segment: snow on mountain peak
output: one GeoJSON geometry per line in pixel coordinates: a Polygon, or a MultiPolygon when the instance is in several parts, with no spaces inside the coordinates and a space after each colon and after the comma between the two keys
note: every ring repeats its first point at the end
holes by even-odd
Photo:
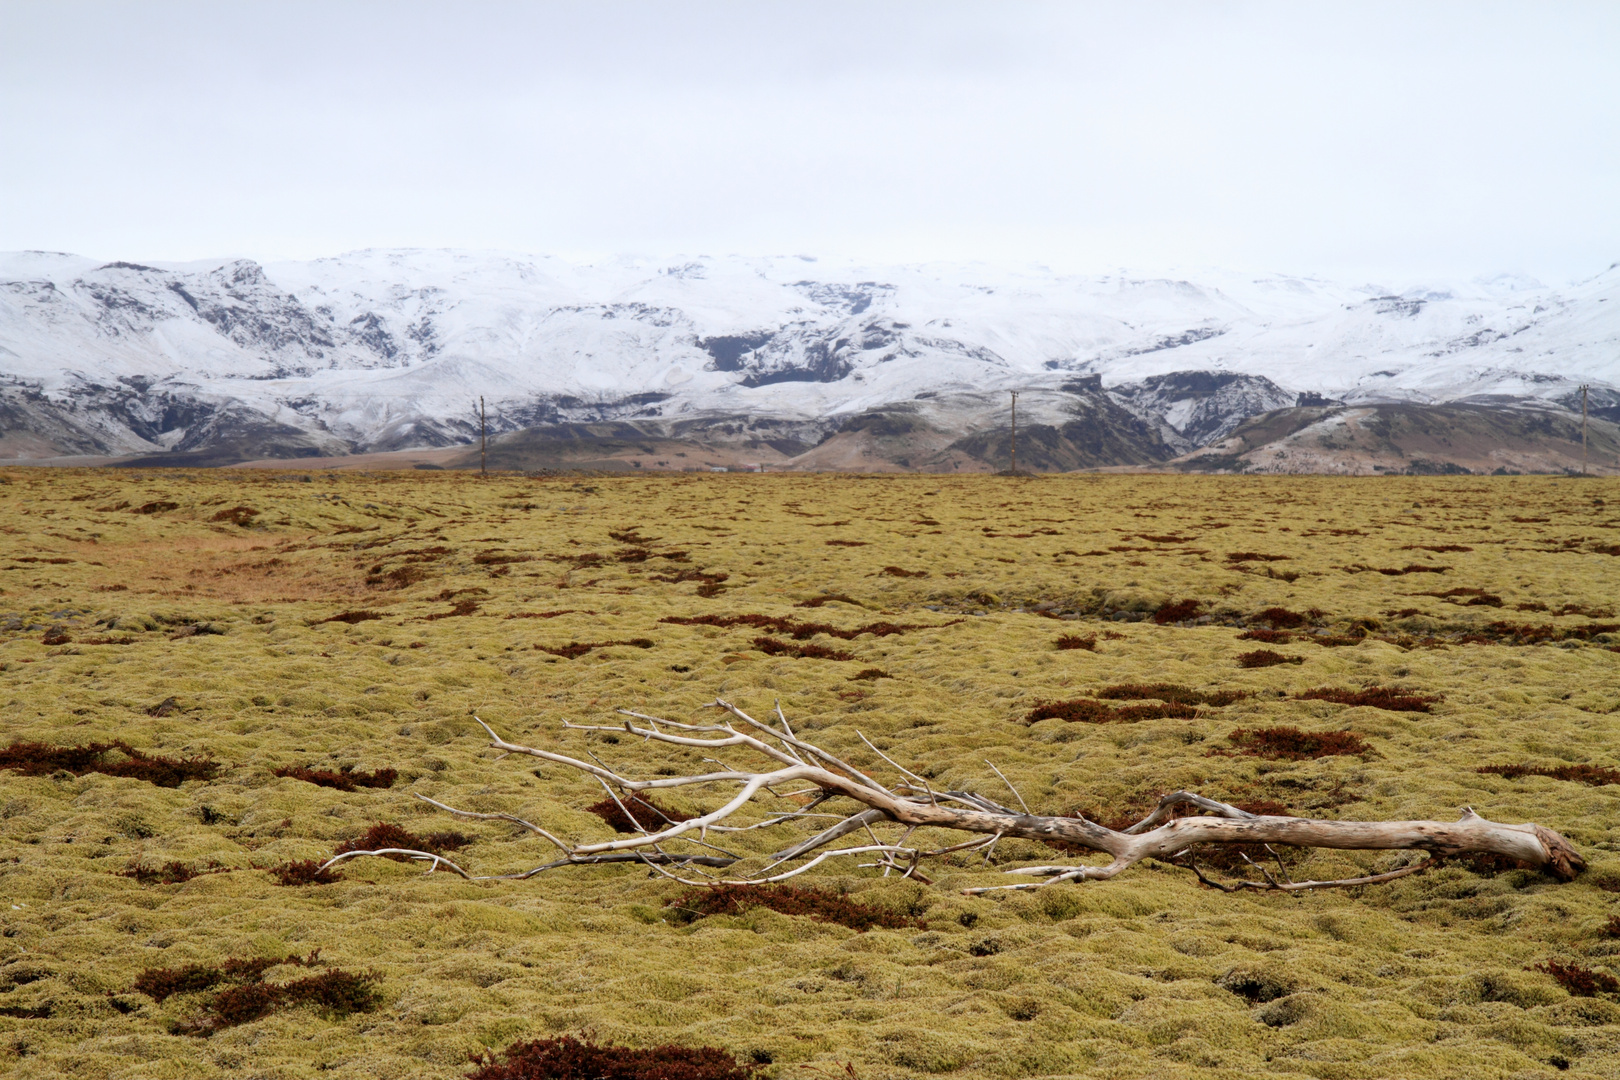
{"type": "Polygon", "coordinates": [[[1575,381],[1615,382],[1620,342],[1620,274],[1613,268],[1576,287],[1555,289],[1518,275],[1404,289],[1347,286],[1314,278],[1214,273],[1190,277],[1122,273],[1091,277],[963,263],[881,267],[802,257],[622,258],[587,264],[518,253],[370,248],[306,262],[261,264],[242,258],[154,266],[43,252],[0,253],[0,381],[56,406],[100,413],[86,442],[125,452],[185,441],[185,409],[171,409],[175,429],[129,417],[162,401],[204,401],[245,411],[329,445],[356,449],[464,440],[470,432],[469,402],[485,396],[498,431],[554,420],[735,414],[822,421],[930,393],[1058,386],[1094,374],[1131,409],[1152,411],[1192,446],[1224,435],[1242,410],[1283,407],[1301,392],[1346,401],[1448,401],[1492,395],[1561,400],[1575,381]],[[1253,378],[1216,385],[1166,377],[1191,371],[1253,378]]]}

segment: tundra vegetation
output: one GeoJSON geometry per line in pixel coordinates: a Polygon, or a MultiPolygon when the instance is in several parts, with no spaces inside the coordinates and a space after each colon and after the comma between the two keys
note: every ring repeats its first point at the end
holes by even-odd
{"type": "Polygon", "coordinates": [[[803,475],[611,477],[14,470],[0,476],[0,1061],[12,1076],[802,1076],[801,1065],[826,1076],[1397,1077],[1620,1076],[1620,485],[1573,478],[974,477],[803,475]],[[571,764],[491,747],[491,736],[646,782],[759,766],[744,746],[711,750],[646,737],[651,721],[741,725],[714,700],[793,731],[860,774],[930,805],[951,791],[1122,831],[1182,790],[1259,817],[1368,822],[1486,820],[1556,830],[1587,864],[1572,881],[1498,852],[1467,852],[1372,886],[1288,893],[1266,883],[1382,877],[1427,862],[1424,852],[1200,843],[1179,859],[1147,857],[1106,881],[1009,875],[1032,865],[1105,866],[1080,826],[1043,840],[1018,835],[913,862],[972,834],[872,819],[867,853],[829,859],[777,885],[752,881],[774,854],[864,807],[783,785],[720,824],[759,825],[775,810],[821,813],[634,856],[639,838],[719,810],[737,784],[610,788],[571,764]],[[526,821],[577,849],[620,842],[614,863],[571,866],[526,821]]]}

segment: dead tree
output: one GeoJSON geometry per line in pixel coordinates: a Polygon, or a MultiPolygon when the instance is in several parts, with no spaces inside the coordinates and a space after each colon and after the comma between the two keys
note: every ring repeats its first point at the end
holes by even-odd
{"type": "Polygon", "coordinates": [[[919,866],[926,859],[975,850],[987,852],[1003,837],[1062,842],[1113,856],[1108,865],[1037,865],[1005,871],[1045,881],[966,889],[969,894],[1111,878],[1149,857],[1186,867],[1207,885],[1226,890],[1292,891],[1377,884],[1420,872],[1459,855],[1497,855],[1542,869],[1561,881],[1572,880],[1586,864],[1562,835],[1538,824],[1501,824],[1484,819],[1465,806],[1457,822],[1417,821],[1360,822],[1256,815],[1188,791],[1169,793],[1142,821],[1118,831],[1080,817],[1032,814],[1006,778],[990,764],[1021,806],[1017,811],[974,792],[935,790],[924,777],[905,769],[860,736],[868,748],[901,776],[889,786],[795,734],[778,705],[774,725],[758,721],[725,700],[711,704],[731,718],[713,726],[684,724],[623,710],[623,726],[563,724],[569,730],[605,732],[714,753],[743,748],[776,763],[766,771],[737,771],[710,757],[719,771],[636,781],[595,763],[506,741],[480,720],[494,750],[533,756],[595,777],[639,831],[635,835],[592,843],[569,843],[544,828],[507,813],[475,813],[416,796],[462,819],[511,822],[555,845],[560,858],[520,873],[475,877],[441,855],[408,849],[345,852],[324,863],[323,869],[355,856],[404,856],[473,880],[525,879],[558,867],[633,861],[688,885],[761,884],[785,880],[833,858],[870,855],[874,862],[859,864],[931,883],[919,866]],[[1292,881],[1278,856],[1276,874],[1243,856],[1262,878],[1213,881],[1198,868],[1191,855],[1195,845],[1275,845],[1315,848],[1426,852],[1427,858],[1382,873],[1323,881],[1292,881]],[[728,801],[707,814],[648,830],[625,808],[619,793],[632,794],[713,784],[735,789],[728,801]],[[836,823],[771,855],[757,870],[731,878],[711,875],[702,868],[729,868],[744,859],[710,841],[729,834],[830,818],[836,823]],[[973,833],[966,841],[930,848],[910,840],[922,827],[973,833]],[[745,807],[766,796],[793,804],[749,824],[733,824],[745,807]],[[827,814],[817,809],[843,798],[860,807],[827,814]],[[880,840],[877,827],[900,825],[899,838],[880,840]],[[861,842],[837,847],[838,840],[863,833],[861,842]]]}

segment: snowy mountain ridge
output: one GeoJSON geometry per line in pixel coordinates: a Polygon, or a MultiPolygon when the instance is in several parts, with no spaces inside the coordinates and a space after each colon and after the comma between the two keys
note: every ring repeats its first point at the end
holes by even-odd
{"type": "Polygon", "coordinates": [[[476,399],[487,399],[492,430],[618,419],[674,424],[731,417],[836,430],[842,420],[897,404],[934,398],[979,402],[1008,389],[1097,392],[1162,431],[1167,444],[1186,451],[1224,438],[1246,417],[1297,404],[1406,402],[1570,406],[1580,382],[1594,385],[1593,408],[1620,415],[1620,267],[1558,289],[1515,278],[1401,290],[1296,277],[1209,273],[1194,279],[1123,274],[1091,277],[975,265],[872,267],[795,257],[609,261],[583,266],[551,257],[439,250],[370,250],[305,262],[261,265],[245,259],[154,265],[36,252],[0,254],[0,437],[6,458],[198,449],[235,438],[248,456],[369,451],[465,442],[476,430],[476,399]]]}

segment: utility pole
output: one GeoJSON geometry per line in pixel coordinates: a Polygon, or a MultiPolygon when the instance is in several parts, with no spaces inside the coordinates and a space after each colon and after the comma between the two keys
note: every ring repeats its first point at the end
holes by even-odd
{"type": "Polygon", "coordinates": [[[479,397],[480,410],[481,448],[481,477],[487,478],[487,423],[483,395],[479,397]]]}
{"type": "Polygon", "coordinates": [[[1587,408],[1588,384],[1583,384],[1580,388],[1582,407],[1582,440],[1583,454],[1582,475],[1586,477],[1588,456],[1587,445],[1587,408]]]}
{"type": "Polygon", "coordinates": [[[1017,476],[1016,453],[1016,405],[1019,392],[1015,390],[1010,392],[1011,396],[1011,473],[1017,476]]]}

